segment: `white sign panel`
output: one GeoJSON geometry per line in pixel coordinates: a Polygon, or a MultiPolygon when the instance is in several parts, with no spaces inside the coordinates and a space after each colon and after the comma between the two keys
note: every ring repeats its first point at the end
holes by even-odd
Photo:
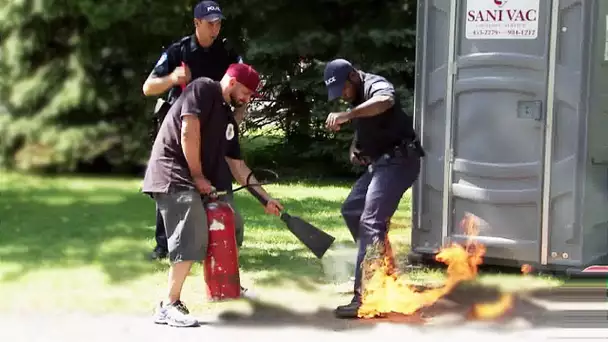
{"type": "Polygon", "coordinates": [[[467,0],[466,25],[466,39],[536,39],[538,34],[539,6],[540,0],[467,0]]]}

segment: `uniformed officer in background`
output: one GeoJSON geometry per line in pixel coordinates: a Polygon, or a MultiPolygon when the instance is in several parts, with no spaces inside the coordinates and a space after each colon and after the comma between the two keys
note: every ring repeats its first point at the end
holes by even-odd
{"type": "MultiPolygon", "coordinates": [[[[211,1],[202,1],[194,7],[194,19],[195,33],[187,36],[169,46],[162,54],[143,86],[143,93],[147,96],[157,96],[169,91],[165,99],[158,99],[155,111],[155,119],[158,130],[170,106],[181,93],[183,86],[195,79],[201,77],[207,77],[217,81],[221,79],[230,64],[242,62],[241,58],[229,45],[226,39],[218,39],[224,17],[218,3],[211,1]]],[[[164,223],[160,211],[156,210],[156,230],[155,235],[157,244],[151,254],[152,259],[166,258],[168,251],[167,240],[164,223]]],[[[229,202],[235,211],[237,241],[238,247],[242,245],[244,230],[244,223],[242,217],[235,207],[232,194],[232,178],[227,176],[217,188],[229,191],[228,195],[222,196],[222,200],[229,202]]],[[[239,124],[244,118],[245,106],[235,109],[235,118],[239,124]]],[[[225,163],[221,166],[227,175],[230,175],[229,165],[225,163]]]]}
{"type": "Polygon", "coordinates": [[[388,223],[395,212],[403,195],[417,179],[420,171],[420,158],[425,155],[413,127],[413,120],[401,108],[398,97],[392,84],[383,77],[355,69],[346,59],[335,59],[327,64],[324,73],[324,80],[330,101],[341,97],[345,101],[354,106],[350,111],[330,113],[326,120],[326,126],[332,130],[339,130],[339,126],[352,120],[355,130],[355,135],[349,152],[351,163],[367,166],[367,171],[357,180],[342,207],[342,215],[355,241],[359,244],[355,272],[354,295],[351,303],[336,308],[335,315],[342,318],[356,318],[362,297],[362,265],[368,246],[376,247],[382,257],[386,251],[385,243],[388,231],[388,223]]]}

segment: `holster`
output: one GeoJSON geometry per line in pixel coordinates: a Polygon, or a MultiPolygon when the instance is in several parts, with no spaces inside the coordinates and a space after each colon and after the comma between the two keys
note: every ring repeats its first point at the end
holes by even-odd
{"type": "Polygon", "coordinates": [[[412,154],[415,155],[417,154],[419,157],[423,157],[427,156],[419,140],[417,139],[405,145],[408,151],[408,155],[412,154]]]}
{"type": "Polygon", "coordinates": [[[364,166],[367,167],[370,163],[371,165],[372,161],[369,157],[364,155],[361,152],[355,151],[354,150],[353,155],[363,164],[360,166],[364,166]]]}
{"type": "Polygon", "coordinates": [[[153,124],[150,130],[149,135],[151,141],[154,141],[162,123],[164,119],[167,114],[169,109],[172,106],[168,102],[161,98],[159,98],[156,103],[153,114],[153,124]]]}
{"type": "Polygon", "coordinates": [[[426,154],[421,144],[418,139],[411,141],[402,143],[394,147],[392,151],[388,152],[388,156],[393,157],[397,156],[400,157],[418,157],[420,158],[425,156],[426,154]]]}
{"type": "Polygon", "coordinates": [[[168,112],[171,106],[171,104],[163,99],[159,98],[156,103],[154,111],[154,116],[156,120],[157,125],[157,129],[159,128],[168,112]]]}

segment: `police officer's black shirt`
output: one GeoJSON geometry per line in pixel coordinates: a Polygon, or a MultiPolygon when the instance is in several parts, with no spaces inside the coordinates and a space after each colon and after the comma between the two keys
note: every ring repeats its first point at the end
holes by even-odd
{"type": "Polygon", "coordinates": [[[401,107],[393,85],[383,77],[373,74],[360,71],[358,72],[362,82],[358,96],[352,105],[357,106],[375,96],[382,95],[388,95],[393,97],[394,101],[394,105],[385,112],[375,116],[352,119],[355,126],[356,146],[361,152],[361,153],[374,159],[379,157],[383,154],[389,152],[396,146],[405,141],[410,141],[414,139],[415,135],[413,127],[413,121],[411,117],[407,115],[401,107]]]}
{"type": "MultiPolygon", "coordinates": [[[[226,39],[216,40],[209,48],[201,47],[195,35],[183,37],[179,42],[172,43],[163,53],[151,73],[152,76],[159,77],[163,77],[168,75],[178,67],[182,66],[182,61],[186,64],[190,70],[192,80],[201,77],[206,77],[219,82],[230,64],[239,62],[239,55],[229,45],[226,39]]],[[[181,88],[179,85],[171,88],[166,101],[171,103],[178,97],[181,92],[181,88]]]]}
{"type": "Polygon", "coordinates": [[[182,149],[181,139],[182,117],[187,114],[192,114],[197,116],[201,124],[201,158],[203,175],[216,187],[218,183],[222,178],[222,167],[225,163],[224,157],[228,154],[241,152],[229,151],[230,142],[237,139],[237,127],[232,110],[223,98],[219,82],[204,77],[196,79],[189,83],[181,96],[177,98],[162,124],[155,140],[145,174],[142,191],[146,193],[166,193],[176,189],[195,188],[185,156],[182,149]]]}

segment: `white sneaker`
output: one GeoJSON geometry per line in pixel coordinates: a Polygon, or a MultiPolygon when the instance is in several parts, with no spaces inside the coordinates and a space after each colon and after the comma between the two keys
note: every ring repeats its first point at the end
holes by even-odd
{"type": "Polygon", "coordinates": [[[190,327],[198,325],[198,321],[190,315],[189,311],[183,302],[179,301],[169,304],[164,305],[163,302],[160,302],[155,314],[154,321],[157,324],[166,324],[170,326],[179,327],[190,327]]]}
{"type": "Polygon", "coordinates": [[[154,323],[159,324],[167,324],[166,319],[167,312],[166,308],[163,307],[163,302],[161,301],[155,309],[154,316],[154,323]]]}

